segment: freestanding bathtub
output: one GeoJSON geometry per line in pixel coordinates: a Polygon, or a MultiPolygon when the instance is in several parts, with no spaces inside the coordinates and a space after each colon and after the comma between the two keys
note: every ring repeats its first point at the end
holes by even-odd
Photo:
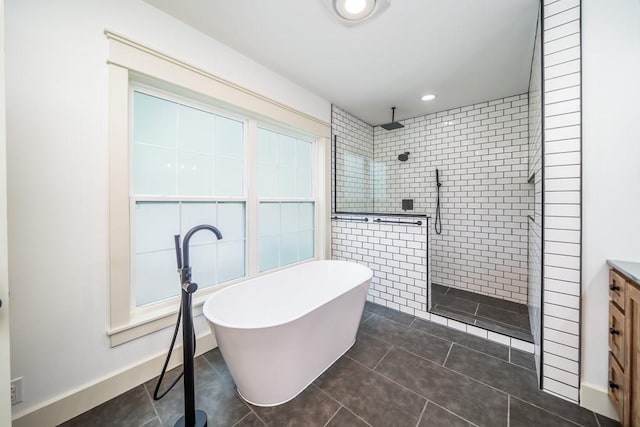
{"type": "Polygon", "coordinates": [[[354,344],[372,273],[371,269],[355,263],[328,260],[309,262],[233,285],[214,294],[204,304],[203,311],[215,335],[217,342],[241,396],[249,403],[260,406],[275,406],[293,399],[348,350],[354,344]]]}

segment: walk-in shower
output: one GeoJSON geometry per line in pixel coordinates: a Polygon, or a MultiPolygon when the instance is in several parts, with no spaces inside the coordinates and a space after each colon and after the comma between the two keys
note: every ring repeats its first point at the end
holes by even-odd
{"type": "Polygon", "coordinates": [[[334,210],[337,218],[349,220],[335,222],[337,241],[347,242],[340,252],[343,256],[348,251],[354,260],[379,266],[369,297],[375,302],[416,315],[422,308],[421,298],[426,297],[425,311],[528,341],[532,340],[527,300],[528,294],[527,219],[534,199],[521,159],[527,158],[527,139],[520,137],[515,122],[507,120],[517,106],[519,113],[527,94],[492,101],[492,115],[501,131],[483,127],[488,102],[414,118],[403,122],[390,133],[387,124],[372,127],[334,105],[333,116],[341,125],[334,128],[333,172],[334,210]],[[409,225],[380,227],[373,220],[379,216],[409,216],[409,223],[425,223],[419,227],[409,225]],[[423,240],[428,256],[418,251],[423,240]],[[423,266],[416,262],[418,256],[425,260],[423,266]],[[404,233],[414,240],[406,242],[404,233]],[[486,128],[486,136],[479,130],[486,128]],[[417,291],[424,288],[424,296],[417,291]]]}

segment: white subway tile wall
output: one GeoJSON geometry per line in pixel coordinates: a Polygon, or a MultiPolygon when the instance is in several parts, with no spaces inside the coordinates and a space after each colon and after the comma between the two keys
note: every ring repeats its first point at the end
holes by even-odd
{"type": "Polygon", "coordinates": [[[536,362],[536,368],[540,373],[541,361],[541,354],[540,349],[541,337],[542,267],[541,263],[542,253],[542,174],[541,170],[542,140],[542,117],[541,98],[542,94],[541,65],[541,23],[539,14],[532,62],[529,86],[529,115],[528,126],[529,148],[528,152],[529,172],[529,180],[534,186],[534,197],[533,212],[529,219],[528,260],[529,269],[528,280],[528,304],[531,329],[534,342],[536,362]]]}
{"type": "Polygon", "coordinates": [[[373,127],[365,122],[332,104],[332,142],[337,136],[337,150],[332,148],[332,177],[337,178],[331,182],[336,199],[332,198],[332,211],[351,212],[374,212],[373,201],[373,181],[372,176],[373,154],[373,127]],[[337,181],[337,195],[335,186],[337,181]]]}
{"type": "Polygon", "coordinates": [[[543,389],[573,401],[579,401],[579,352],[580,309],[581,181],[581,105],[580,0],[545,0],[543,7],[543,43],[544,119],[543,124],[544,144],[544,238],[543,275],[544,279],[543,334],[543,389]]]}
{"type": "Polygon", "coordinates": [[[442,235],[433,235],[433,282],[520,303],[527,303],[527,285],[528,267],[527,250],[528,232],[527,215],[531,213],[533,202],[533,187],[528,181],[528,94],[521,94],[401,121],[405,128],[389,132],[379,127],[374,127],[375,209],[380,212],[399,212],[402,198],[414,198],[414,211],[433,215],[436,207],[435,168],[440,169],[441,189],[442,235]],[[397,155],[406,151],[411,152],[407,162],[398,162],[397,155]]]}
{"type": "Polygon", "coordinates": [[[425,218],[406,218],[384,217],[385,220],[396,221],[421,221],[423,225],[387,224],[378,224],[372,221],[377,217],[369,217],[367,222],[360,221],[332,220],[332,259],[352,261],[368,266],[374,273],[369,290],[368,300],[402,312],[423,318],[429,318],[427,311],[428,267],[426,222],[425,218]]]}

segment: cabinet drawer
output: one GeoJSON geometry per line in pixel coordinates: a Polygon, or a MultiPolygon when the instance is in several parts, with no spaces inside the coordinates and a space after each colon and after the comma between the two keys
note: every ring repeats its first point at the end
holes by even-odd
{"type": "Polygon", "coordinates": [[[612,269],[611,268],[609,275],[609,295],[612,301],[616,303],[622,310],[624,312],[625,307],[624,303],[625,299],[625,295],[626,283],[625,279],[612,269]]]}
{"type": "Polygon", "coordinates": [[[625,366],[625,323],[624,316],[618,307],[614,303],[610,301],[609,306],[609,347],[611,352],[621,366],[625,366]]]}
{"type": "Polygon", "coordinates": [[[615,406],[619,417],[623,420],[624,398],[624,387],[625,389],[623,369],[622,369],[611,353],[609,355],[609,386],[608,393],[611,400],[615,406]]]}

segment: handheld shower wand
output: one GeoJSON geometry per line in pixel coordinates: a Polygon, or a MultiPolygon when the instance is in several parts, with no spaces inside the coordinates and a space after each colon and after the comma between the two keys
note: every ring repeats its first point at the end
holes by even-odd
{"type": "Polygon", "coordinates": [[[442,225],[440,205],[440,188],[442,184],[439,179],[439,171],[436,167],[436,174],[437,196],[437,200],[435,217],[434,226],[436,234],[441,234],[442,230],[442,225]]]}

